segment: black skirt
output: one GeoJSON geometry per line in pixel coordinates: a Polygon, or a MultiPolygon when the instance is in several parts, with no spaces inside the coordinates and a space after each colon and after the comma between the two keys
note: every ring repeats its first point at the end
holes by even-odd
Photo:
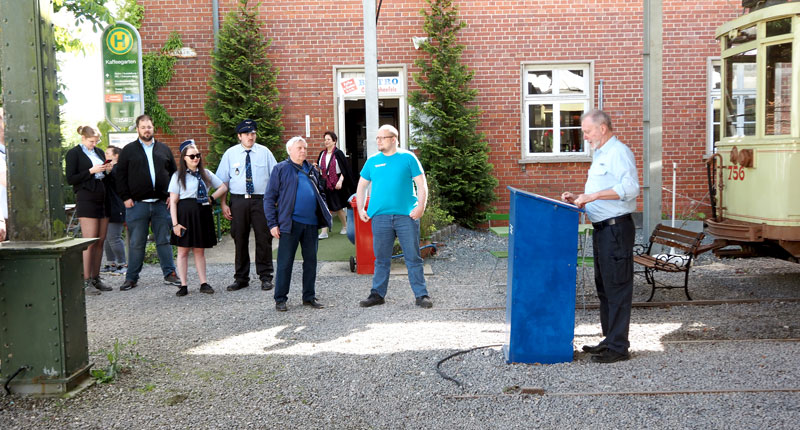
{"type": "MultiPolygon", "coordinates": [[[[325,189],[325,198],[328,209],[332,212],[336,212],[344,208],[350,207],[347,201],[347,199],[351,196],[347,195],[347,190],[341,189],[325,189]]],[[[324,178],[320,179],[324,181],[324,178]]]]}
{"type": "Polygon", "coordinates": [[[217,242],[211,205],[205,205],[199,204],[195,198],[178,200],[177,213],[178,223],[186,228],[182,237],[179,237],[174,234],[174,228],[171,234],[170,243],[179,247],[196,248],[210,248],[216,245],[217,242]]]}
{"type": "Polygon", "coordinates": [[[76,196],[76,216],[79,218],[94,218],[99,219],[108,217],[108,207],[106,204],[106,195],[104,186],[102,181],[94,179],[98,182],[93,191],[83,188],[77,191],[76,196]]]}

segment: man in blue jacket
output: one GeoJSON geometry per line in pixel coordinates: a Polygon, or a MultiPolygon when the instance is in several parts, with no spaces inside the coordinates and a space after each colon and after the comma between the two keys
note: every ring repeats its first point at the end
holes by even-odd
{"type": "Polygon", "coordinates": [[[324,307],[316,298],[315,291],[318,239],[318,228],[331,226],[332,217],[326,205],[318,172],[306,161],[307,151],[307,143],[302,137],[296,136],[287,141],[286,148],[290,158],[277,164],[272,172],[264,201],[264,211],[271,235],[279,240],[275,288],[274,297],[277,311],[287,311],[287,298],[289,290],[295,253],[299,244],[302,250],[303,264],[303,283],[302,304],[319,310],[324,307]]]}

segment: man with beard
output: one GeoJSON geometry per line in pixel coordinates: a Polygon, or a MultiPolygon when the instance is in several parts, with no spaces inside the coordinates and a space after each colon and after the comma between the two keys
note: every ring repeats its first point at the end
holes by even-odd
{"type": "Polygon", "coordinates": [[[169,284],[179,286],[180,282],[176,276],[170,239],[171,221],[168,205],[168,187],[171,176],[177,169],[173,155],[168,146],[156,140],[153,135],[154,129],[152,119],[147,115],[141,115],[136,120],[136,127],[139,138],[124,147],[118,159],[116,177],[117,191],[125,206],[129,240],[129,259],[126,279],[120,290],[125,291],[136,287],[143,263],[149,227],[152,227],[157,252],[165,282],[169,284]]]}

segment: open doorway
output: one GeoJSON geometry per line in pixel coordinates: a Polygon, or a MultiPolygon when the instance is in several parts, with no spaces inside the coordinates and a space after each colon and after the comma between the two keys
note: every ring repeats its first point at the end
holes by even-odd
{"type": "MultiPolygon", "coordinates": [[[[344,127],[345,147],[353,173],[353,178],[359,178],[361,170],[368,156],[367,152],[366,137],[367,137],[365,103],[365,99],[344,100],[344,127]]],[[[400,126],[400,100],[396,98],[379,99],[379,126],[387,124],[391,125],[398,129],[400,142],[405,141],[403,130],[400,126]]]]}

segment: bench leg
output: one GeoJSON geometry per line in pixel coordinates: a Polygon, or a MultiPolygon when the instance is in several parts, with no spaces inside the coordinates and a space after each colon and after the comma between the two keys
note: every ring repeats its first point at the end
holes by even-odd
{"type": "Polygon", "coordinates": [[[688,287],[689,269],[688,267],[685,273],[685,281],[684,286],[685,294],[688,300],[691,301],[693,300],[689,294],[688,287]]]}
{"type": "Polygon", "coordinates": [[[647,300],[647,302],[649,302],[653,299],[656,287],[656,284],[654,278],[654,270],[651,269],[646,267],[645,270],[645,275],[647,282],[647,283],[651,285],[651,292],[650,296],[647,300]]]}

